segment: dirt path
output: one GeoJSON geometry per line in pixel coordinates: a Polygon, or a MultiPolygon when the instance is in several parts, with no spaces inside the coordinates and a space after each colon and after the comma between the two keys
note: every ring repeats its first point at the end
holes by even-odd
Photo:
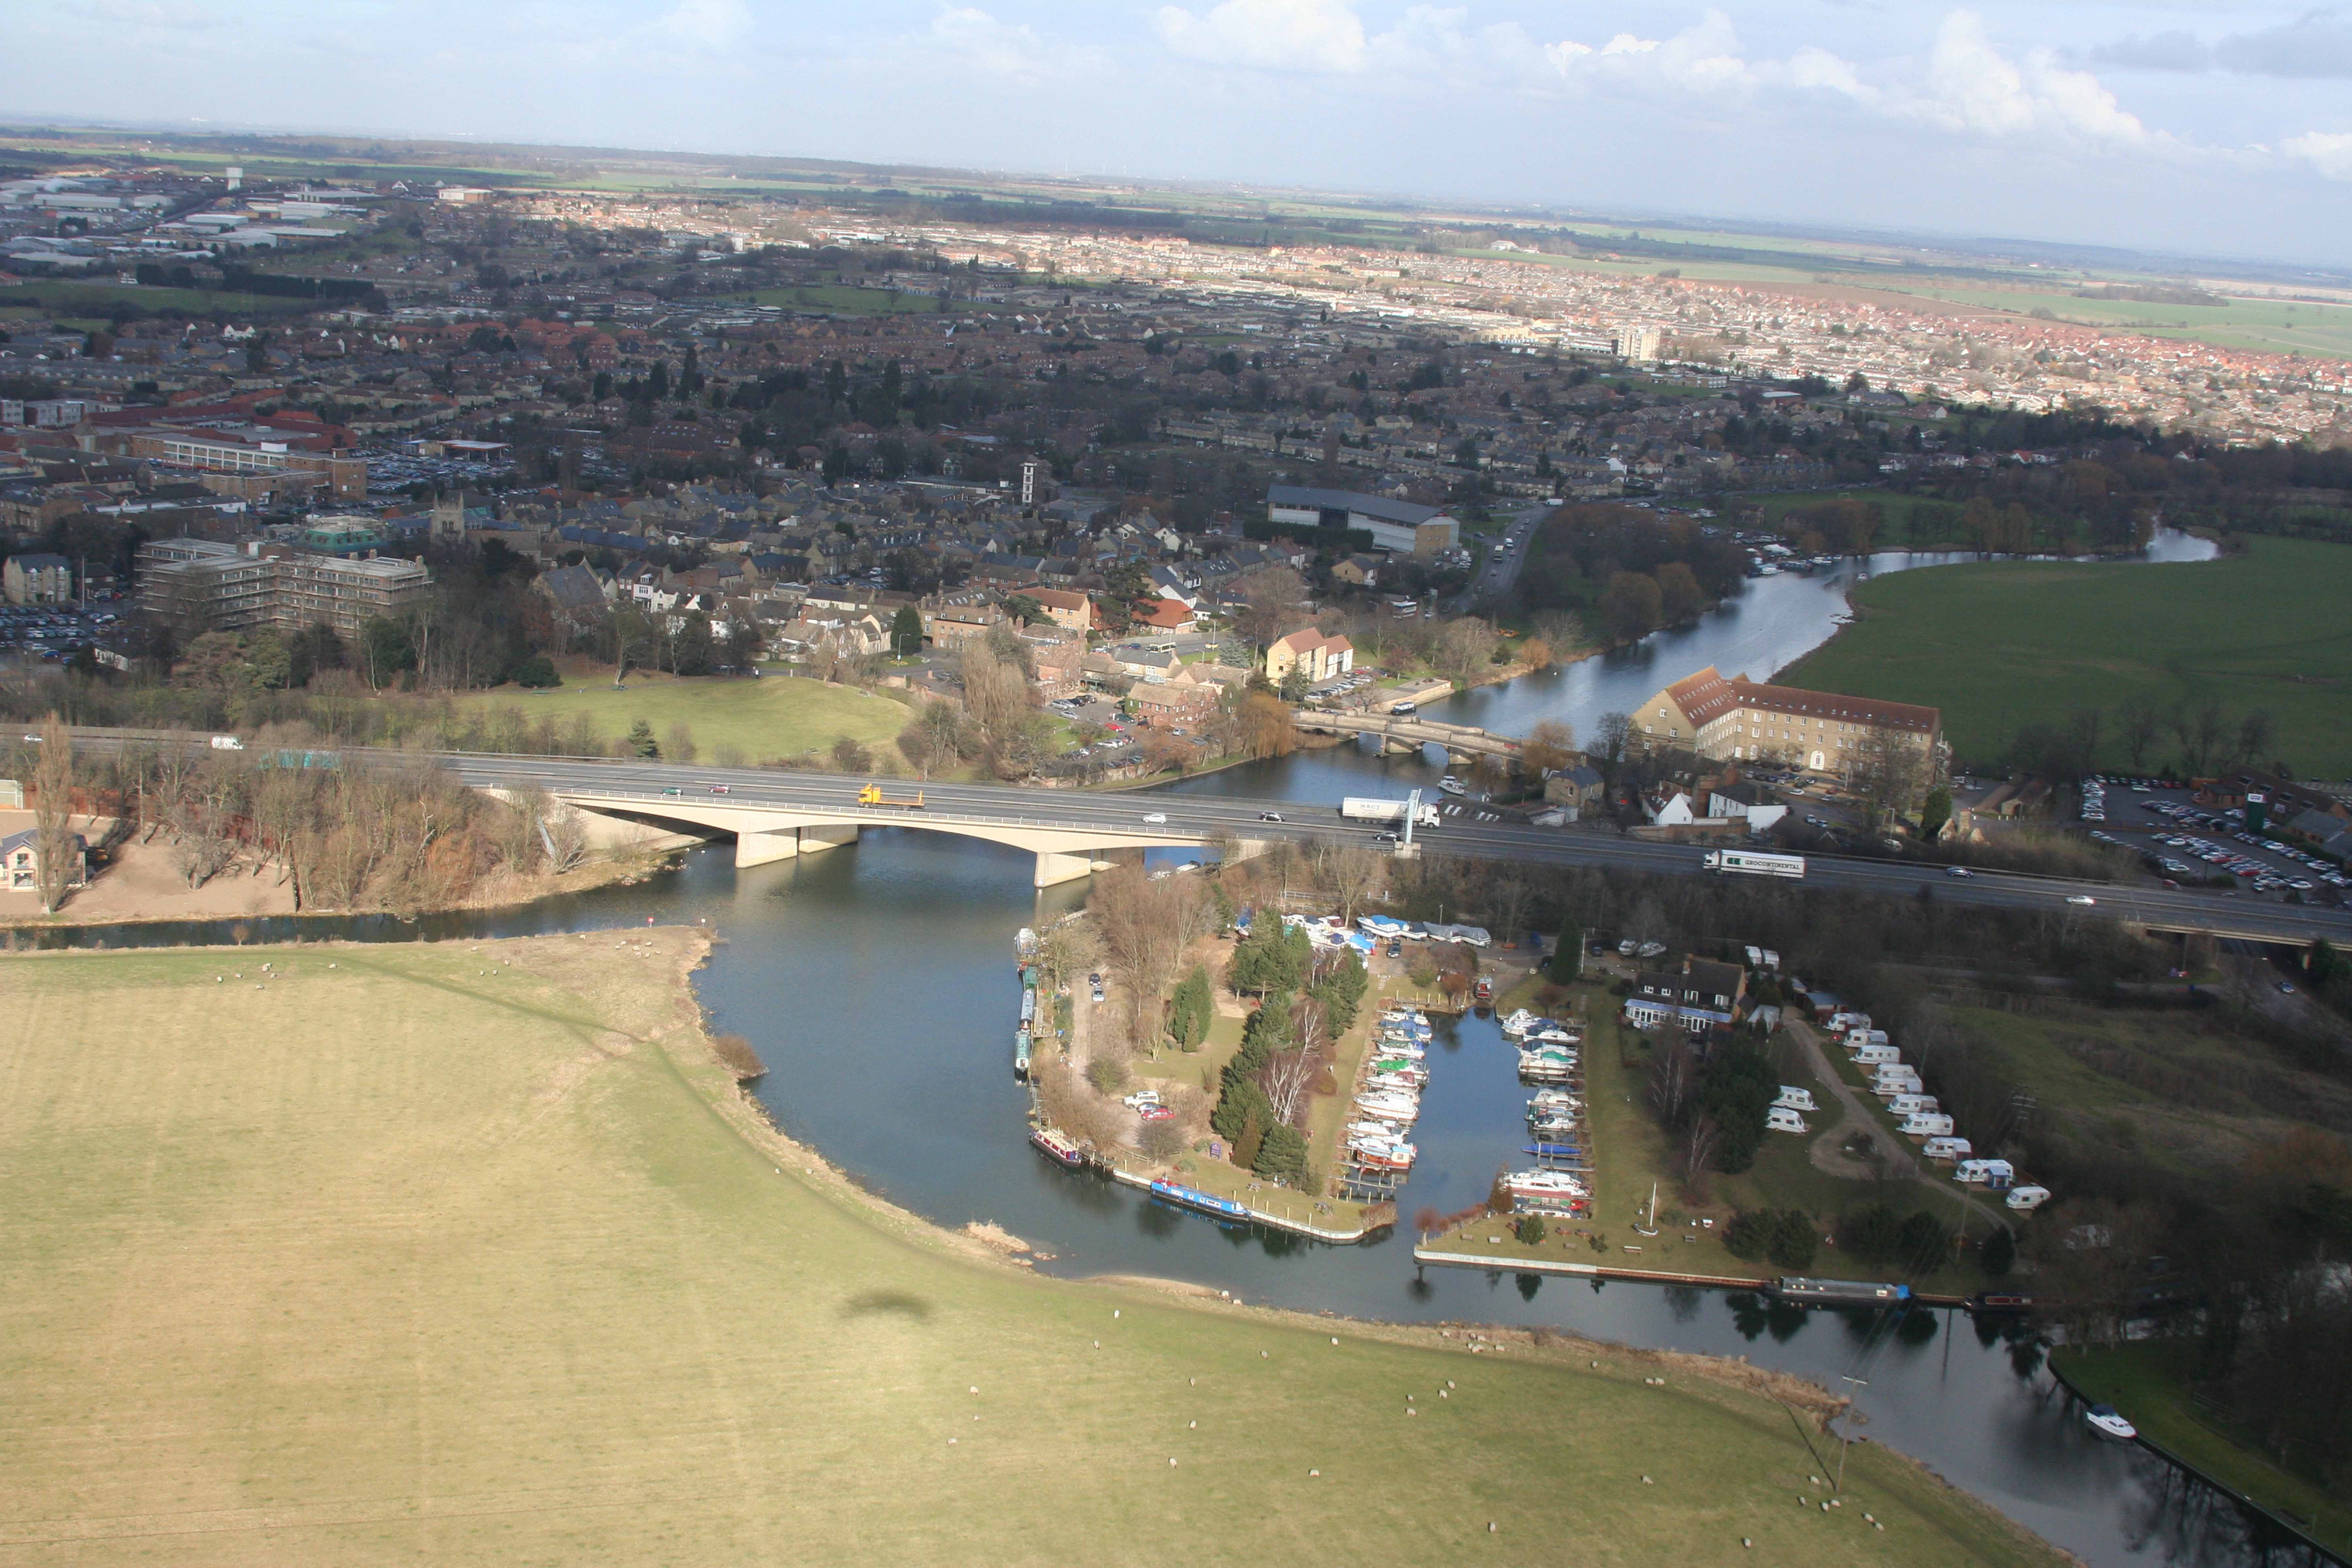
{"type": "Polygon", "coordinates": [[[2006,1227],[2011,1223],[2005,1212],[1924,1168],[1913,1152],[1896,1136],[1883,1127],[1863,1104],[1862,1095],[1837,1072],[1817,1031],[1806,1024],[1790,1019],[1783,1026],[1801,1047],[1814,1075],[1841,1108],[1840,1121],[1813,1139],[1810,1152],[1811,1164],[1825,1173],[1843,1180],[1875,1181],[1883,1177],[1916,1182],[1941,1196],[1958,1195],[1978,1213],[2006,1227]],[[1860,1157],[1846,1153],[1843,1144],[1855,1132],[1868,1140],[1871,1152],[1860,1157]]]}

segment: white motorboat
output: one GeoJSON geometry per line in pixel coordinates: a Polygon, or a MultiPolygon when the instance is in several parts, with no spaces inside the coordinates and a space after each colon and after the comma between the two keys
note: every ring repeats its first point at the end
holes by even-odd
{"type": "Polygon", "coordinates": [[[2113,1406],[2102,1404],[2090,1406],[2085,1413],[2084,1421],[2094,1431],[2105,1437],[2124,1441],[2137,1440],[2137,1428],[2113,1406]]]}

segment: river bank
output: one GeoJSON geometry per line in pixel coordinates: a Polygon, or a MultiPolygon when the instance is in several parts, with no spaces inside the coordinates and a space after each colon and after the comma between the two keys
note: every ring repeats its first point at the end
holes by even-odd
{"type": "Polygon", "coordinates": [[[1887,1448],[1856,1447],[1839,1499],[1824,1490],[1817,1425],[1839,1402],[1771,1369],[1612,1346],[1568,1331],[1377,1323],[1047,1275],[852,1179],[764,1118],[710,1049],[707,980],[732,949],[699,930],[654,927],[490,941],[0,958],[0,994],[46,1027],[0,1043],[0,1147],[21,1200],[0,1213],[0,1289],[21,1375],[0,1539],[107,1554],[170,1529],[182,1561],[228,1563],[379,1554],[388,1534],[454,1564],[560,1556],[592,1534],[603,1563],[888,1554],[910,1563],[1020,1560],[1048,1537],[1059,1551],[1117,1560],[1160,1518],[1181,1521],[1192,1562],[1262,1562],[1266,1550],[1391,1556],[1502,1549],[1512,1561],[1603,1536],[1643,1561],[1833,1563],[2058,1563],[2060,1553],[1887,1448]],[[154,1504],[162,1496],[201,1500],[202,1529],[154,1504]],[[273,1135],[223,1142],[218,1128],[259,1121],[273,1135]]]}

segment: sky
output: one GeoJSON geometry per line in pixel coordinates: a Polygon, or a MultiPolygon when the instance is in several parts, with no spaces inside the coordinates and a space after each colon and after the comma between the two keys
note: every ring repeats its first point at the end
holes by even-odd
{"type": "Polygon", "coordinates": [[[2240,4],[1855,0],[1676,5],[1622,0],[1467,0],[1456,5],[1362,0],[45,0],[0,5],[0,113],[190,129],[235,128],[475,138],[1249,184],[1999,238],[2021,238],[2337,264],[2352,258],[2352,11],[2240,4]]]}

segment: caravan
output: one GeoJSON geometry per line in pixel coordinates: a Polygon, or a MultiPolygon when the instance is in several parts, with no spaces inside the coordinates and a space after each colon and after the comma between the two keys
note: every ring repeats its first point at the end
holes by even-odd
{"type": "Polygon", "coordinates": [[[1801,1087],[1783,1085],[1779,1089],[1779,1095],[1773,1103],[1774,1107],[1804,1112],[1818,1110],[1811,1090],[1801,1087]]]}
{"type": "Polygon", "coordinates": [[[1881,1043],[1863,1046],[1854,1052],[1852,1060],[1866,1068],[1884,1064],[1900,1063],[1901,1051],[1888,1044],[1881,1043]]]}
{"type": "Polygon", "coordinates": [[[1985,1185],[1993,1190],[2007,1190],[2014,1181],[2014,1168],[2009,1161],[1997,1159],[1968,1159],[1960,1162],[1955,1171],[1954,1179],[1962,1184],[1985,1185]]]}
{"type": "Polygon", "coordinates": [[[1900,1118],[1920,1113],[1935,1113],[1940,1110],[1939,1103],[1935,1096],[1915,1093],[1899,1093],[1891,1099],[1886,1108],[1891,1114],[1900,1118]]]}
{"type": "Polygon", "coordinates": [[[1950,1115],[1932,1112],[1916,1112],[1906,1117],[1897,1130],[1905,1136],[1920,1138],[1949,1136],[1954,1131],[1954,1120],[1950,1115]]]}
{"type": "Polygon", "coordinates": [[[2032,1212],[2049,1201],[2053,1195],[2047,1187],[2029,1184],[2014,1188],[2009,1193],[2005,1201],[2009,1208],[2019,1212],[2032,1212]]]}
{"type": "Polygon", "coordinates": [[[1847,1030],[1844,1036],[1844,1044],[1851,1050],[1872,1047],[1885,1047],[1890,1043],[1890,1037],[1885,1030],[1858,1026],[1847,1030]]]}
{"type": "Polygon", "coordinates": [[[1968,1158],[1972,1152],[1972,1146],[1969,1139],[1954,1136],[1929,1136],[1921,1149],[1922,1157],[1933,1161],[1955,1161],[1968,1158]]]}
{"type": "Polygon", "coordinates": [[[1922,1084],[1917,1069],[1911,1066],[1897,1062],[1877,1064],[1873,1068],[1871,1087],[1874,1093],[1885,1097],[1899,1094],[1917,1094],[1922,1092],[1922,1084]]]}
{"type": "Polygon", "coordinates": [[[1774,1106],[1767,1111],[1767,1131],[1804,1134],[1810,1130],[1797,1110],[1782,1106],[1774,1106]]]}

